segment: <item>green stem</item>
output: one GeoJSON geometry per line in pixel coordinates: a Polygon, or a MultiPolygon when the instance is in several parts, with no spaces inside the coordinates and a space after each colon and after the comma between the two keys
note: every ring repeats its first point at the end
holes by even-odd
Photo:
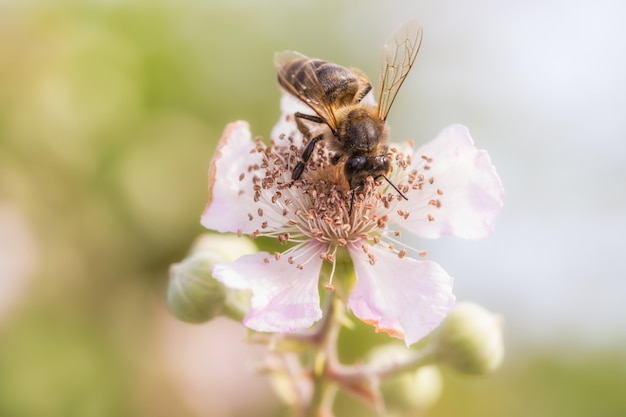
{"type": "MultiPolygon", "coordinates": [[[[313,381],[313,393],[308,407],[306,411],[305,417],[322,417],[325,407],[326,402],[325,399],[329,384],[324,371],[320,372],[322,373],[314,372],[313,381]]],[[[324,362],[323,367],[326,368],[325,362],[327,358],[320,358],[321,354],[325,356],[323,352],[317,352],[316,363],[319,359],[324,362]]]]}
{"type": "Polygon", "coordinates": [[[334,293],[330,293],[327,302],[325,310],[325,321],[318,326],[316,334],[318,343],[314,358],[312,373],[313,373],[313,392],[309,406],[304,417],[332,417],[332,407],[336,393],[335,384],[330,380],[328,372],[329,368],[329,359],[336,357],[336,350],[337,336],[340,326],[337,317],[338,308],[334,305],[337,301],[334,293]]]}

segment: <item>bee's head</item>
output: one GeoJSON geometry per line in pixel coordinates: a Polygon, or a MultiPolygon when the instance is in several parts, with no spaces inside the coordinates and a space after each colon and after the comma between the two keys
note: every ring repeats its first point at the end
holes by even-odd
{"type": "Polygon", "coordinates": [[[347,158],[344,168],[346,177],[349,183],[351,190],[357,190],[362,188],[366,181],[368,176],[372,176],[375,180],[388,173],[390,169],[390,164],[387,155],[370,156],[358,155],[354,155],[347,158]]]}

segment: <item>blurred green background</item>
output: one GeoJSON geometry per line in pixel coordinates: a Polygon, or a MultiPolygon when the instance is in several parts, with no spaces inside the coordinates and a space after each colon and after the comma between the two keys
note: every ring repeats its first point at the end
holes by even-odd
{"type": "Polygon", "coordinates": [[[505,5],[492,1],[465,2],[287,1],[36,1],[0,0],[0,416],[212,416],[285,415],[264,379],[253,374],[254,361],[263,351],[244,345],[245,331],[221,319],[200,327],[177,322],[165,311],[164,296],[169,264],[181,260],[201,228],[198,220],[207,198],[206,174],[211,154],[225,124],[236,119],[249,120],[254,134],[267,136],[280,111],[272,59],[275,50],[290,49],[366,70],[376,85],[380,45],[400,22],[416,16],[425,26],[424,45],[411,76],[395,104],[390,118],[396,140],[412,137],[419,143],[433,136],[448,123],[461,122],[470,126],[479,147],[488,149],[507,189],[506,207],[494,238],[485,242],[433,242],[430,258],[439,262],[457,278],[458,297],[477,301],[505,316],[508,354],[503,369],[491,378],[469,379],[446,373],[443,398],[429,416],[626,416],[626,334],[623,324],[626,269],[619,260],[624,247],[626,173],[623,162],[626,141],[625,32],[617,17],[626,11],[621,2],[606,0],[593,3],[557,1],[505,5]]]}

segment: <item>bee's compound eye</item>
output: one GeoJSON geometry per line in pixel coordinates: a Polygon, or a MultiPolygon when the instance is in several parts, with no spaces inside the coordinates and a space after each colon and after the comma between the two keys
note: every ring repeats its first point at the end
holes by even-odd
{"type": "Polygon", "coordinates": [[[345,169],[346,173],[353,173],[362,170],[365,166],[367,162],[367,157],[365,156],[353,156],[349,158],[348,158],[345,165],[345,169]]]}
{"type": "Polygon", "coordinates": [[[387,171],[389,168],[389,161],[387,156],[381,155],[382,156],[378,156],[371,158],[371,169],[376,170],[382,170],[387,171]]]}

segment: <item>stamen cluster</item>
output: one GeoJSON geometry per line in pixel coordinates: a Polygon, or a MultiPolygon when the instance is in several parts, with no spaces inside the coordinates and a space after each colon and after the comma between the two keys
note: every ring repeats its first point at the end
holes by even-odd
{"type": "MultiPolygon", "coordinates": [[[[329,246],[329,252],[321,255],[322,259],[334,263],[337,247],[344,247],[350,243],[359,242],[362,249],[370,257],[370,264],[374,265],[377,259],[368,251],[368,244],[381,244],[381,237],[386,235],[389,219],[389,211],[404,197],[387,184],[370,176],[362,189],[350,190],[341,165],[332,163],[332,156],[326,147],[318,146],[315,153],[308,162],[304,175],[296,181],[291,180],[291,173],[297,162],[303,146],[297,147],[293,137],[282,134],[277,141],[272,141],[271,146],[264,146],[261,138],[257,138],[252,153],[260,154],[262,162],[248,165],[246,172],[240,173],[239,180],[243,181],[247,175],[252,175],[253,201],[271,202],[273,209],[269,212],[260,207],[248,213],[248,220],[283,217],[282,227],[268,231],[268,221],[262,221],[260,228],[251,233],[251,237],[266,236],[276,238],[279,243],[298,242],[314,239],[329,246]],[[350,216],[349,209],[353,192],[354,196],[354,211],[350,216]]],[[[435,178],[424,176],[431,166],[424,165],[421,173],[415,168],[407,172],[411,165],[411,157],[392,146],[386,155],[392,161],[394,181],[398,181],[396,186],[405,195],[415,199],[425,183],[432,185],[435,178]]],[[[407,220],[411,212],[407,209],[397,208],[396,212],[399,217],[407,220]]],[[[431,205],[436,208],[441,206],[440,200],[431,200],[431,205]]],[[[401,259],[408,251],[401,249],[397,253],[401,259]]],[[[422,156],[425,163],[432,163],[432,157],[422,156]]],[[[393,243],[386,243],[388,249],[395,250],[393,243]]],[[[278,260],[282,257],[278,252],[273,257],[278,260]]],[[[419,251],[420,256],[425,256],[425,251],[419,251]]],[[[392,234],[396,237],[401,233],[396,231],[392,234]]],[[[429,220],[434,220],[434,216],[429,214],[429,220]]],[[[288,258],[289,263],[295,263],[292,258],[288,258]]],[[[297,268],[302,268],[303,264],[297,264],[297,268]]]]}

